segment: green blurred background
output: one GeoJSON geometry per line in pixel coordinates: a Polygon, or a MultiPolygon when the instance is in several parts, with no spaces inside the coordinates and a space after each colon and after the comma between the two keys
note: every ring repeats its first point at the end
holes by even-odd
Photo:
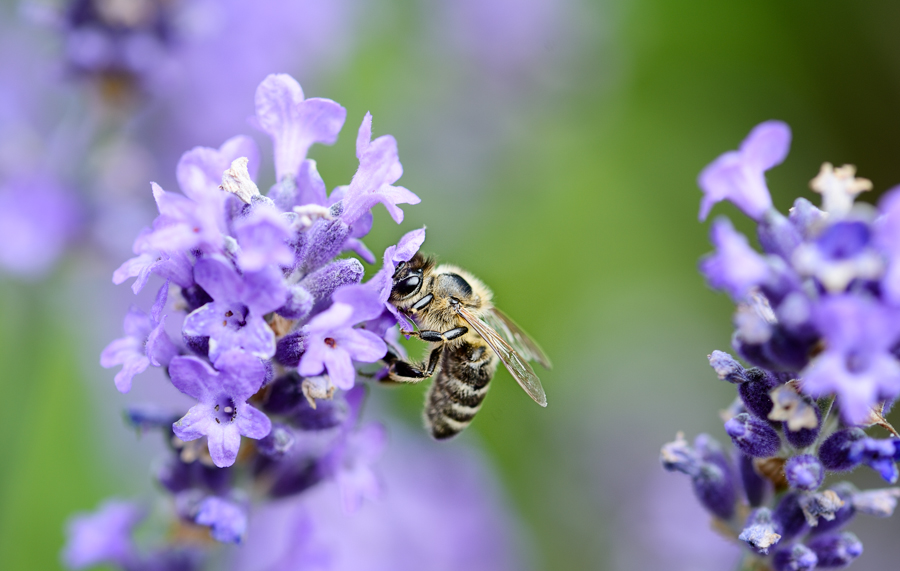
{"type": "MultiPolygon", "coordinates": [[[[731,302],[707,289],[695,270],[698,258],[708,250],[707,225],[698,223],[697,173],[720,153],[734,148],[756,123],[775,118],[789,122],[795,135],[790,156],[767,177],[778,207],[785,211],[798,194],[814,200],[807,186],[823,161],[855,164],[877,189],[867,200],[900,181],[900,4],[893,2],[669,2],[652,0],[541,3],[552,11],[508,38],[500,29],[527,21],[527,5],[509,1],[482,35],[495,43],[485,49],[470,37],[452,39],[445,2],[402,0],[372,2],[359,24],[357,44],[343,65],[310,79],[298,76],[308,95],[330,97],[348,108],[348,120],[337,146],[311,150],[328,185],[349,180],[356,166],[353,150],[355,128],[366,110],[373,112],[375,134],[395,134],[406,172],[400,182],[423,198],[398,229],[380,208],[367,244],[377,253],[412,228],[427,224],[425,250],[471,270],[494,289],[496,303],[538,339],[555,362],[552,371],[539,371],[550,402],[541,410],[501,371],[478,419],[455,446],[479,445],[492,460],[534,551],[534,569],[661,569],[666,557],[678,557],[663,535],[680,521],[664,521],[658,487],[682,476],[659,474],[658,449],[680,429],[691,436],[703,430],[727,441],[716,413],[730,402],[734,390],[718,382],[705,361],[709,351],[729,348],[731,302]]],[[[68,261],[44,284],[0,280],[0,434],[0,568],[55,569],[65,518],[74,511],[93,509],[103,497],[142,493],[148,486],[147,466],[132,451],[134,438],[117,419],[124,400],[113,390],[112,373],[95,364],[101,348],[117,335],[129,299],[109,284],[110,263],[84,254],[68,261]],[[118,304],[100,324],[84,322],[98,301],[118,304]]],[[[897,565],[900,519],[855,523],[867,552],[853,567],[860,571],[897,565]]],[[[373,399],[417,428],[425,386],[379,391],[373,399]]],[[[701,550],[684,563],[667,562],[665,569],[714,569],[701,550]]],[[[732,207],[719,205],[713,213],[742,218],[732,207]]],[[[249,115],[254,86],[246,86],[249,115]]]]}

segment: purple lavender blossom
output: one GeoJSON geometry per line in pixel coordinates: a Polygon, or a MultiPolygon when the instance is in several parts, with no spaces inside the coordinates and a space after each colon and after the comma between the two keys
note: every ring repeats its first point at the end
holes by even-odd
{"type": "Polygon", "coordinates": [[[0,203],[4,204],[0,211],[0,270],[28,279],[36,279],[48,273],[80,228],[82,215],[80,206],[73,193],[45,177],[20,177],[0,182],[0,203]]]}
{"type": "Polygon", "coordinates": [[[764,258],[755,252],[749,245],[746,237],[735,231],[730,221],[721,217],[715,221],[711,230],[711,240],[718,251],[714,254],[706,257],[701,261],[700,270],[712,288],[726,290],[734,300],[741,301],[753,287],[760,285],[770,275],[770,269],[764,258]]]}
{"type": "Polygon", "coordinates": [[[813,318],[826,343],[826,350],[814,360],[804,374],[803,391],[813,396],[823,396],[833,392],[838,393],[842,416],[853,425],[863,423],[869,416],[874,405],[881,400],[894,400],[900,393],[900,364],[890,351],[896,342],[900,328],[900,320],[896,310],[883,306],[870,297],[846,294],[822,299],[813,318]]]}
{"type": "Polygon", "coordinates": [[[210,527],[210,535],[217,541],[224,543],[240,543],[245,536],[248,518],[246,508],[230,500],[214,496],[210,496],[197,501],[193,498],[186,498],[189,505],[182,508],[182,514],[199,525],[210,527]]]}
{"type": "Polygon", "coordinates": [[[297,177],[308,150],[315,143],[334,144],[346,118],[346,109],[329,99],[318,98],[304,99],[303,90],[297,81],[285,74],[273,74],[265,78],[256,90],[256,119],[261,129],[271,136],[274,144],[276,176],[279,181],[287,177],[297,177]]]}
{"type": "Polygon", "coordinates": [[[101,355],[100,365],[107,368],[123,364],[122,370],[115,377],[115,383],[118,390],[123,393],[129,392],[133,377],[147,369],[149,365],[158,366],[168,366],[169,362],[178,354],[178,350],[165,331],[165,315],[160,316],[165,306],[170,282],[166,281],[159,291],[150,316],[133,305],[125,317],[124,326],[126,337],[115,340],[104,349],[101,355]]]}
{"type": "Polygon", "coordinates": [[[755,127],[742,143],[739,150],[725,153],[704,169],[697,181],[704,193],[699,216],[701,220],[705,220],[714,204],[722,200],[729,200],[753,219],[759,220],[772,206],[771,198],[764,177],[764,172],[783,162],[789,149],[791,134],[788,125],[778,121],[768,121],[755,127]]]}
{"type": "Polygon", "coordinates": [[[208,440],[209,453],[217,467],[231,466],[236,461],[241,435],[258,440],[264,437],[271,431],[271,421],[262,413],[245,402],[259,390],[266,375],[264,366],[258,359],[240,351],[232,350],[223,354],[216,362],[216,370],[197,357],[175,357],[168,368],[173,383],[180,391],[200,401],[185,416],[173,425],[174,434],[184,441],[191,441],[206,436],[208,440]]]}
{"type": "Polygon", "coordinates": [[[209,356],[214,362],[222,354],[231,349],[242,349],[261,358],[271,358],[275,352],[275,335],[264,319],[264,315],[284,305],[287,298],[287,291],[280,272],[270,267],[252,273],[247,271],[242,275],[226,260],[214,257],[200,259],[195,265],[194,272],[196,281],[214,300],[191,313],[185,320],[184,331],[185,335],[209,337],[209,356]]]}
{"type": "Polygon", "coordinates": [[[81,569],[101,564],[113,564],[126,568],[136,560],[136,553],[132,538],[132,530],[144,517],[144,511],[135,504],[118,500],[108,500],[92,513],[77,514],[68,521],[66,527],[67,540],[61,556],[65,565],[73,569],[81,569]]]}
{"type": "Polygon", "coordinates": [[[354,327],[378,316],[382,310],[382,306],[374,291],[364,285],[350,285],[337,290],[333,295],[334,302],[331,308],[312,319],[303,330],[306,335],[305,351],[299,362],[298,371],[301,375],[314,376],[327,372],[334,386],[346,390],[352,388],[355,380],[355,371],[351,361],[374,362],[384,357],[387,351],[384,341],[372,332],[354,327]]]}
{"type": "Polygon", "coordinates": [[[395,222],[400,223],[403,219],[403,212],[396,204],[418,204],[421,200],[406,188],[392,185],[402,176],[403,170],[399,161],[396,141],[392,135],[384,135],[372,141],[372,115],[367,113],[359,129],[356,144],[356,153],[359,160],[359,167],[342,199],[343,209],[341,220],[350,227],[376,204],[382,202],[395,222]]]}

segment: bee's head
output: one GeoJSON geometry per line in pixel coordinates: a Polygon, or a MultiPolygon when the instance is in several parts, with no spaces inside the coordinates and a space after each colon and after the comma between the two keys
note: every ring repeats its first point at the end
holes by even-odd
{"type": "Polygon", "coordinates": [[[397,267],[392,277],[393,281],[392,290],[390,298],[390,302],[397,302],[410,297],[419,292],[424,282],[424,274],[430,270],[434,265],[434,261],[424,256],[420,253],[416,253],[414,257],[407,262],[401,262],[397,267]]]}

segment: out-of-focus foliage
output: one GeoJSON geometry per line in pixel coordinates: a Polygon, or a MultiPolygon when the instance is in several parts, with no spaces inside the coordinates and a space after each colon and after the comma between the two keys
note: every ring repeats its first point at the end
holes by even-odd
{"type": "MultiPolygon", "coordinates": [[[[712,159],[735,146],[754,124],[776,117],[792,125],[794,139],[788,161],[767,175],[776,205],[784,211],[825,161],[857,164],[859,174],[874,181],[876,194],[900,182],[900,42],[900,8],[893,2],[624,2],[378,0],[349,6],[356,45],[338,64],[299,79],[307,92],[343,102],[352,126],[371,110],[379,131],[395,135],[406,172],[401,182],[422,197],[422,204],[408,209],[404,229],[378,222],[367,241],[376,252],[419,224],[429,226],[424,250],[473,271],[494,289],[496,302],[543,345],[556,367],[539,373],[550,400],[547,410],[536,406],[502,370],[481,412],[461,440],[479,443],[493,459],[533,547],[535,569],[661,568],[674,560],[715,569],[723,548],[672,541],[682,512],[672,498],[686,489],[658,474],[657,449],[678,430],[724,435],[714,411],[727,405],[730,389],[718,383],[705,361],[709,351],[728,348],[731,303],[706,289],[695,268],[698,257],[709,249],[705,226],[698,223],[697,173],[712,159]]],[[[134,445],[146,450],[159,443],[135,439],[122,428],[119,438],[106,438],[99,426],[117,426],[114,410],[128,402],[114,391],[111,373],[96,365],[100,349],[119,334],[118,317],[131,299],[108,282],[117,262],[82,252],[64,262],[48,282],[33,286],[8,278],[0,284],[0,381],[5,409],[0,418],[4,449],[0,470],[0,565],[5,569],[54,568],[62,541],[62,521],[73,511],[93,508],[102,497],[148,491],[147,465],[134,466],[134,445]]],[[[897,558],[897,520],[868,522],[866,552],[853,569],[880,569],[897,558]]],[[[349,180],[353,170],[353,138],[345,132],[334,148],[313,148],[325,180],[349,180]]],[[[418,428],[423,386],[379,391],[374,399],[418,428]]],[[[252,92],[263,73],[242,88],[248,116],[252,111],[252,92]]],[[[147,175],[162,182],[173,178],[174,163],[147,175]]],[[[178,143],[219,145],[219,139],[178,143]]],[[[80,86],[60,84],[74,96],[80,86]]]]}

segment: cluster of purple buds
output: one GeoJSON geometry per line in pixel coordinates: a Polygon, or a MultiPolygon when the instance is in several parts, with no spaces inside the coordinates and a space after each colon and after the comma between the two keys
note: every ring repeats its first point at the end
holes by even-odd
{"type": "Polygon", "coordinates": [[[698,182],[704,194],[700,216],[704,220],[715,202],[729,200],[756,222],[761,254],[724,217],[715,221],[710,234],[716,251],[701,261],[700,270],[712,287],[727,292],[737,304],[732,347],[751,367],[745,368],[730,354],[715,350],[708,358],[719,378],[736,385],[738,397],[722,417],[735,449],[729,453],[708,435],[699,435],[692,446],[681,436],[661,449],[664,468],[689,474],[697,497],[726,535],[744,542],[756,568],[793,571],[846,566],[863,552],[859,539],[843,527],[858,513],[888,518],[894,511],[900,488],[860,491],[847,482],[829,483],[825,478],[866,465],[891,484],[898,482],[899,435],[883,416],[900,394],[900,188],[888,191],[877,207],[854,201],[857,195],[872,188],[870,181],[856,177],[853,166],[834,167],[826,162],[810,187],[823,196],[821,209],[799,197],[787,217],[774,209],[763,173],[786,159],[791,134],[786,124],[772,120],[756,126],[738,150],[723,154],[702,172],[698,182]],[[887,437],[877,439],[865,431],[874,427],[887,437]]]}
{"type": "Polygon", "coordinates": [[[344,507],[350,511],[379,492],[379,482],[371,467],[385,445],[385,432],[379,424],[356,426],[366,388],[358,383],[357,363],[378,363],[398,336],[396,309],[387,303],[396,264],[411,259],[424,239],[424,230],[414,230],[385,252],[385,267],[363,284],[364,268],[356,258],[339,256],[352,251],[370,263],[376,260],[361,242],[372,226],[372,207],[382,202],[398,224],[404,217],[398,205],[419,203],[414,193],[394,184],[402,173],[394,137],[371,138],[371,114],[362,120],[355,146],[360,165],[349,185],[335,188],[330,194],[307,152],[314,143],[333,144],[344,123],[346,110],[331,99],[305,99],[299,84],[287,75],[269,75],[256,90],[256,125],[273,138],[277,182],[264,197],[254,181],[259,152],[250,137],[233,137],[217,149],[198,147],[184,154],[176,170],[182,194],[152,187],[160,215],[134,241],[134,255],[113,274],[117,284],[135,276],[133,291],[140,292],[153,274],[163,281],[149,314],[133,306],[124,320],[126,336],[111,343],[100,356],[103,367],[122,365],[114,380],[120,392],[129,392],[134,376],[152,366],[164,368],[174,387],[197,402],[188,410],[173,414],[149,407],[132,408],[127,415],[135,428],[163,431],[172,451],[155,478],[172,495],[176,529],[171,544],[151,552],[134,547],[131,530],[141,519],[137,507],[114,503],[72,521],[64,559],[73,568],[104,561],[125,569],[161,568],[160,560],[177,560],[190,569],[199,556],[178,539],[201,526],[218,542],[238,543],[247,532],[248,512],[256,502],[297,495],[326,480],[337,482],[344,507]]]}

